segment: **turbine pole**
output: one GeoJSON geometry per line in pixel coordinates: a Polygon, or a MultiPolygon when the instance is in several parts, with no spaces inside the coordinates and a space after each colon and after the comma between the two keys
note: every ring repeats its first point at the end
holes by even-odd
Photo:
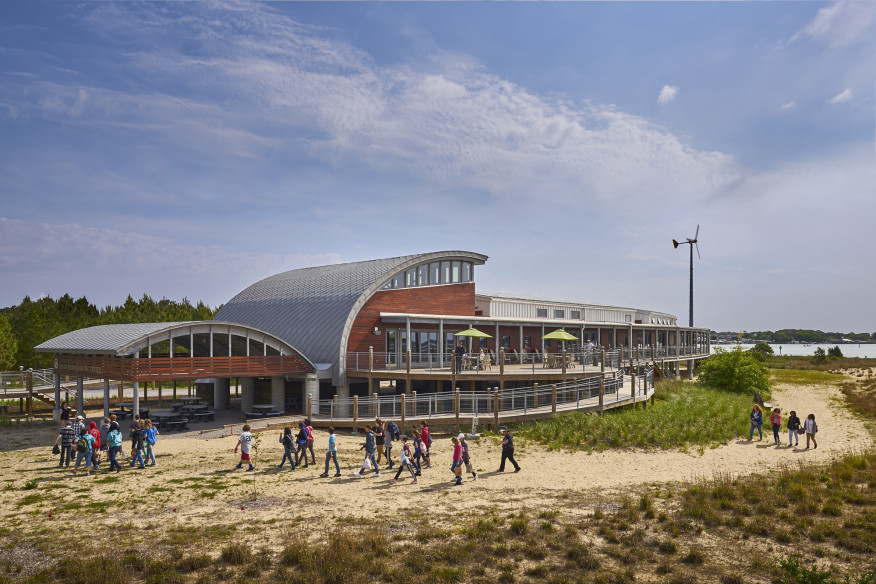
{"type": "Polygon", "coordinates": [[[689,326],[692,328],[694,325],[693,310],[693,293],[694,289],[693,282],[693,244],[689,244],[690,252],[690,293],[689,316],[689,326]]]}

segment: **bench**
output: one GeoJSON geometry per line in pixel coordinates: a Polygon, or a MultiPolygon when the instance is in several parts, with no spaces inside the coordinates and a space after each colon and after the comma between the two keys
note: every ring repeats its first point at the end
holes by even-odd
{"type": "Polygon", "coordinates": [[[165,422],[165,424],[169,430],[174,429],[179,431],[182,430],[189,430],[187,425],[189,420],[185,418],[182,419],[172,420],[165,422]]]}
{"type": "Polygon", "coordinates": [[[264,413],[265,418],[266,417],[280,417],[285,415],[285,412],[281,411],[269,411],[264,413]]]}
{"type": "Polygon", "coordinates": [[[203,412],[198,412],[193,414],[192,417],[194,422],[198,422],[215,421],[215,412],[211,411],[205,411],[203,412]]]}

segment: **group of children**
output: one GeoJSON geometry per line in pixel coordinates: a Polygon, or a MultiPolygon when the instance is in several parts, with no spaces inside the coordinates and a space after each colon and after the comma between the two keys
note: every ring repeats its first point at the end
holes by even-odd
{"type": "MultiPolygon", "coordinates": [[[[423,469],[432,469],[430,450],[432,439],[426,422],[422,420],[420,429],[413,428],[411,442],[407,435],[402,435],[396,424],[390,421],[386,422],[378,418],[373,425],[366,425],[365,441],[359,450],[364,450],[364,458],[361,469],[352,476],[362,478],[367,470],[373,469],[374,476],[380,476],[380,461],[385,457],[387,465],[385,470],[393,469],[395,465],[392,454],[393,441],[401,441],[398,469],[392,480],[396,483],[405,469],[411,474],[412,484],[416,484],[423,469]]],[[[301,465],[305,467],[315,463],[313,428],[308,419],[298,424],[299,430],[295,435],[290,427],[285,427],[278,440],[284,446],[284,454],[278,467],[282,468],[288,459],[291,472],[301,465]],[[308,464],[308,451],[312,460],[308,464]]],[[[454,485],[462,484],[462,465],[477,479],[477,474],[472,466],[469,448],[463,433],[451,438],[454,447],[452,469],[454,476],[454,485]]],[[[252,436],[249,424],[243,426],[234,453],[241,452],[241,458],[236,468],[242,468],[244,464],[248,465],[247,472],[254,469],[251,456],[252,436]]],[[[334,428],[330,426],[328,445],[325,460],[325,469],[320,477],[329,477],[330,463],[334,463],[336,477],[342,476],[337,454],[338,443],[334,428]]]]}
{"type": "MultiPolygon", "coordinates": [[[[115,414],[105,418],[99,428],[94,420],[89,423],[89,429],[85,428],[83,416],[78,415],[72,423],[69,419],[61,420],[62,426],[56,439],[54,452],[60,455],[59,467],[69,467],[75,456],[75,465],[71,471],[75,476],[83,462],[86,475],[90,475],[92,469],[99,470],[103,453],[107,453],[110,464],[109,470],[118,472],[122,469],[117,456],[126,456],[122,449],[123,437],[115,414]]],[[[144,469],[148,460],[153,467],[156,463],[154,448],[159,432],[150,420],[134,416],[129,431],[131,442],[131,468],[137,464],[139,468],[144,469]]]]}
{"type": "MultiPolygon", "coordinates": [[[[810,449],[810,440],[816,450],[818,446],[815,438],[818,428],[814,414],[809,414],[803,424],[793,409],[789,414],[786,427],[789,434],[789,442],[788,447],[799,446],[799,435],[806,434],[806,449],[810,449]]],[[[756,428],[762,441],[763,437],[762,427],[763,421],[763,414],[759,405],[754,404],[750,415],[751,425],[749,441],[753,440],[753,434],[756,428]]],[[[769,421],[772,427],[775,445],[781,445],[780,434],[782,424],[780,408],[774,408],[769,417],[769,421]]]]}

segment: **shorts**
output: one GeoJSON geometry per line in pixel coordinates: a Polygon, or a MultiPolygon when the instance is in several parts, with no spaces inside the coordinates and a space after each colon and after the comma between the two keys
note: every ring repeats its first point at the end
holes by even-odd
{"type": "Polygon", "coordinates": [[[251,454],[247,453],[241,452],[241,461],[247,462],[251,460],[250,455],[251,454]]]}

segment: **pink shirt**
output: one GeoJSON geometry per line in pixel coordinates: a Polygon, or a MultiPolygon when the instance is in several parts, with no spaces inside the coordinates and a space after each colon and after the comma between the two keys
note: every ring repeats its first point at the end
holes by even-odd
{"type": "Polygon", "coordinates": [[[456,461],[461,461],[461,454],[462,448],[460,444],[456,444],[454,448],[453,455],[453,460],[456,461]]]}
{"type": "Polygon", "coordinates": [[[781,425],[781,414],[778,412],[773,412],[770,416],[769,421],[770,419],[771,424],[776,425],[781,425]]]}

